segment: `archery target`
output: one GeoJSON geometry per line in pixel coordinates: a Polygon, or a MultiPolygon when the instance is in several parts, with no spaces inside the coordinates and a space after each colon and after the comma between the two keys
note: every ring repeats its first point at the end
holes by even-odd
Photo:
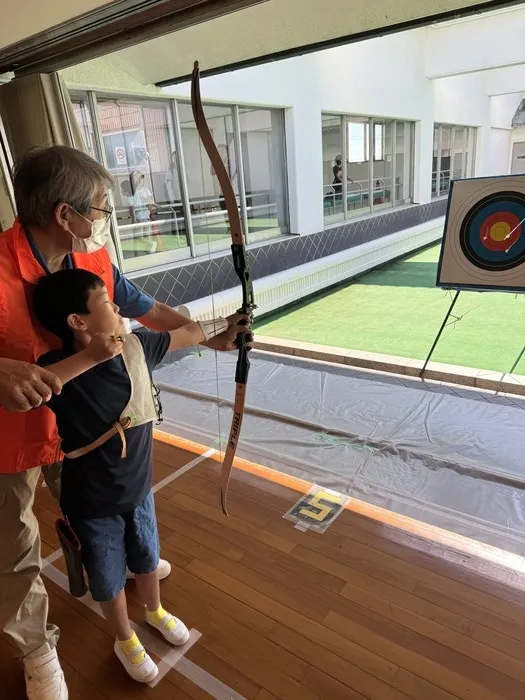
{"type": "Polygon", "coordinates": [[[506,176],[500,177],[453,181],[450,196],[438,274],[437,285],[454,288],[495,289],[511,291],[525,290],[525,176],[506,176]]]}

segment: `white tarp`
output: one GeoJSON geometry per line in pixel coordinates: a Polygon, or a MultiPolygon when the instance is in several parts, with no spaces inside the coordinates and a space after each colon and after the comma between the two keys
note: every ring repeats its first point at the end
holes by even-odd
{"type": "MultiPolygon", "coordinates": [[[[248,459],[364,501],[525,556],[525,460],[524,455],[525,401],[452,386],[285,357],[252,351],[246,410],[238,454],[248,459]]],[[[216,448],[220,432],[223,445],[230,427],[234,382],[235,354],[204,352],[201,357],[194,353],[156,371],[155,379],[161,386],[165,420],[162,429],[216,448]],[[217,395],[221,397],[219,419],[217,395]]]]}

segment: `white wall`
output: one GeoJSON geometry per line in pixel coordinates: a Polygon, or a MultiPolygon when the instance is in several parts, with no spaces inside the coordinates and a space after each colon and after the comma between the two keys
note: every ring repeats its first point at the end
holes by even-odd
{"type": "Polygon", "coordinates": [[[498,67],[525,64],[525,8],[521,4],[516,6],[456,22],[435,25],[427,30],[426,55],[426,76],[433,78],[484,71],[498,67]]]}
{"type": "MultiPolygon", "coordinates": [[[[477,127],[476,175],[504,172],[504,166],[507,135],[498,131],[510,127],[508,116],[512,103],[493,103],[487,94],[487,78],[483,73],[432,80],[425,77],[425,60],[430,29],[422,29],[387,36],[306,56],[202,80],[202,96],[207,100],[281,107],[286,109],[287,154],[290,197],[291,231],[295,233],[312,233],[324,228],[321,194],[323,185],[323,165],[321,113],[329,113],[393,118],[416,122],[415,145],[414,200],[418,203],[430,202],[433,135],[433,125],[437,122],[477,127]],[[497,122],[492,130],[492,118],[497,122]]],[[[189,85],[166,88],[171,94],[185,97],[189,96],[189,85]]]]}
{"type": "Polygon", "coordinates": [[[486,73],[487,83],[487,93],[492,96],[507,96],[513,94],[522,92],[525,88],[525,64],[511,66],[504,68],[491,70],[486,73]]]}
{"type": "MultiPolygon", "coordinates": [[[[201,80],[203,99],[287,108],[286,130],[291,227],[292,233],[312,233],[323,229],[322,189],[323,185],[321,113],[326,112],[407,119],[418,122],[416,133],[416,148],[430,155],[418,162],[416,168],[415,200],[424,203],[430,199],[433,97],[432,82],[426,79],[421,70],[424,48],[424,31],[414,31],[367,41],[302,57],[201,80]]],[[[189,85],[166,88],[171,94],[188,97],[189,85]]]]}
{"type": "MultiPolygon", "coordinates": [[[[201,91],[203,100],[215,100],[223,102],[286,108],[286,131],[290,219],[291,233],[311,233],[323,229],[322,216],[322,177],[318,159],[321,152],[321,113],[316,81],[312,79],[315,63],[314,55],[299,58],[252,68],[201,80],[201,91]]],[[[183,97],[189,97],[189,84],[165,88],[164,92],[183,97]]]]}
{"type": "Polygon", "coordinates": [[[521,94],[506,95],[494,96],[490,98],[490,118],[491,126],[489,162],[490,174],[497,175],[505,175],[510,173],[510,160],[513,138],[513,131],[511,127],[512,119],[521,100],[521,94]]]}
{"type": "MultiPolygon", "coordinates": [[[[222,103],[281,108],[285,109],[286,151],[291,232],[303,234],[317,232],[324,228],[322,199],[323,185],[323,156],[321,114],[327,113],[383,117],[415,121],[414,201],[421,204],[430,201],[433,138],[434,122],[477,127],[476,175],[505,174],[508,170],[512,137],[508,129],[520,95],[496,95],[495,74],[510,75],[514,86],[521,84],[525,91],[525,67],[460,75],[432,80],[427,77],[428,52],[450,46],[447,67],[448,73],[465,58],[454,53],[454,44],[462,37],[462,53],[469,53],[485,35],[486,21],[476,20],[467,22],[404,32],[317,53],[204,79],[201,86],[203,100],[222,103]],[[480,26],[480,36],[475,35],[480,26]]],[[[100,86],[105,81],[114,88],[126,90],[137,76],[130,74],[130,64],[110,58],[106,72],[100,59],[63,72],[68,83],[100,86]]],[[[166,88],[162,92],[189,99],[189,84],[166,88]]],[[[495,22],[508,22],[512,12],[497,14],[490,19],[495,22]]],[[[497,42],[493,46],[486,44],[483,50],[494,53],[497,42]]],[[[156,88],[143,86],[142,91],[152,94],[156,88]]],[[[209,188],[214,187],[210,174],[209,188]]]]}
{"type": "Polygon", "coordinates": [[[433,81],[434,93],[434,118],[436,122],[477,127],[477,137],[475,171],[476,177],[491,174],[490,157],[490,99],[486,93],[486,86],[484,73],[477,74],[456,76],[433,81]]]}
{"type": "Polygon", "coordinates": [[[508,129],[491,128],[490,153],[490,175],[505,175],[509,174],[509,158],[511,149],[512,135],[512,131],[508,129]]]}

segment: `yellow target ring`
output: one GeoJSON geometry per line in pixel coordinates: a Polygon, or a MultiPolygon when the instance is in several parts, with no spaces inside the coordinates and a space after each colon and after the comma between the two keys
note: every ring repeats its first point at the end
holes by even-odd
{"type": "Polygon", "coordinates": [[[492,240],[500,242],[501,241],[506,240],[511,232],[511,226],[506,222],[501,221],[496,223],[492,225],[489,231],[489,235],[492,240]]]}

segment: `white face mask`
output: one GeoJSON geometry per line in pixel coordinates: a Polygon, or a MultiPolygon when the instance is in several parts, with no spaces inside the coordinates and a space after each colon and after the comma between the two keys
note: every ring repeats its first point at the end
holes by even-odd
{"type": "Polygon", "coordinates": [[[72,253],[93,253],[104,247],[110,236],[110,222],[105,218],[97,219],[93,221],[88,219],[74,210],[80,216],[91,224],[91,232],[89,236],[85,238],[76,237],[71,231],[72,241],[72,253]]]}

